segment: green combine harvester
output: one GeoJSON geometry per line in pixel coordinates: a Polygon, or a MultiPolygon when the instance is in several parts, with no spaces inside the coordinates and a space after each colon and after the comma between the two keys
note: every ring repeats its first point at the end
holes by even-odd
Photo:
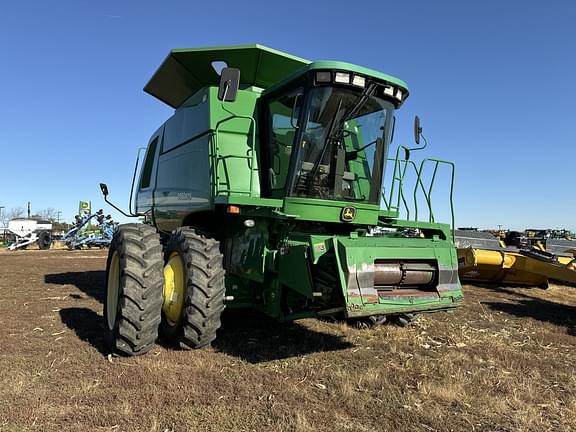
{"type": "MultiPolygon", "coordinates": [[[[424,186],[423,166],[431,164],[435,174],[441,165],[453,169],[452,163],[426,158],[419,166],[409,159],[411,149],[400,146],[395,156],[389,156],[394,124],[394,113],[408,97],[407,84],[391,76],[352,64],[333,61],[312,62],[259,45],[174,50],[170,53],[144,89],[176,111],[150,138],[137,183],[134,211],[130,199],[130,216],[145,216],[146,222],[120,225],[109,249],[104,316],[110,345],[116,354],[135,355],[146,353],[160,336],[184,348],[201,348],[215,340],[224,308],[256,310],[281,322],[313,317],[333,317],[382,323],[392,316],[406,323],[416,313],[451,309],[463,302],[451,225],[435,223],[431,205],[432,184],[424,186]],[[404,190],[406,174],[415,174],[414,203],[409,205],[404,190]],[[423,195],[430,214],[426,221],[418,221],[416,193],[423,195]],[[385,194],[382,185],[387,164],[393,171],[385,194]],[[414,217],[399,217],[415,207],[414,217]]],[[[107,185],[100,184],[105,200],[109,203],[107,185]]],[[[418,120],[415,125],[416,143],[421,138],[418,120]]]]}

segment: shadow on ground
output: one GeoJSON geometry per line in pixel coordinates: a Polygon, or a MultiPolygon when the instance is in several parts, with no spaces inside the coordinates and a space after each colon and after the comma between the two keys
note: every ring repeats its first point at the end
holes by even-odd
{"type": "Polygon", "coordinates": [[[104,336],[105,336],[103,325],[102,317],[91,309],[85,308],[66,308],[59,311],[63,323],[69,328],[75,332],[79,339],[89,343],[99,351],[103,355],[107,355],[109,351],[106,345],[104,336]]]}
{"type": "Polygon", "coordinates": [[[521,318],[531,318],[543,322],[547,322],[559,326],[565,326],[569,334],[576,335],[576,307],[524,295],[519,295],[524,298],[516,300],[514,303],[504,302],[484,302],[482,303],[493,310],[499,311],[521,318]]]}
{"type": "Polygon", "coordinates": [[[343,350],[354,346],[346,341],[342,337],[315,331],[295,322],[291,323],[279,323],[254,312],[233,312],[225,313],[223,317],[223,326],[219,332],[216,341],[212,344],[216,350],[242,359],[251,363],[257,363],[299,356],[319,352],[343,350]]]}
{"type": "Polygon", "coordinates": [[[51,274],[45,275],[45,283],[49,284],[64,285],[73,285],[88,295],[103,303],[104,298],[106,271],[86,271],[84,272],[71,272],[51,274]]]}
{"type": "MultiPolygon", "coordinates": [[[[251,363],[259,363],[273,360],[284,359],[319,352],[335,351],[354,347],[351,343],[345,341],[342,337],[315,331],[297,323],[278,323],[264,316],[253,313],[235,313],[226,313],[223,317],[223,327],[219,330],[217,339],[212,345],[216,351],[240,358],[251,363]]],[[[89,343],[105,356],[109,353],[106,343],[102,316],[88,308],[68,308],[60,310],[61,321],[76,334],[81,340],[89,343]]],[[[176,349],[173,344],[165,341],[158,342],[167,349],[176,349]]]]}

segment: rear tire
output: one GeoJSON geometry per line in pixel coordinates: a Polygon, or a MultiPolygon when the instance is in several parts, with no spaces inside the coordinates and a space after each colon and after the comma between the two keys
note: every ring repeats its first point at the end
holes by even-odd
{"type": "Polygon", "coordinates": [[[37,243],[40,250],[46,250],[50,248],[52,241],[52,240],[50,232],[46,231],[41,231],[38,235],[37,243]]]}
{"type": "Polygon", "coordinates": [[[107,341],[113,353],[130,356],[140,355],[149,351],[153,346],[158,336],[158,329],[161,318],[162,294],[163,279],[162,275],[163,259],[159,236],[153,227],[141,224],[125,224],[119,226],[115,233],[110,246],[107,263],[107,281],[104,308],[104,322],[107,333],[107,341]]]}
{"type": "Polygon", "coordinates": [[[164,260],[166,264],[164,270],[165,286],[161,334],[168,340],[184,349],[195,349],[209,346],[216,337],[217,330],[221,327],[221,316],[224,306],[225,284],[223,262],[223,256],[220,250],[220,242],[206,234],[191,228],[180,228],[173,232],[166,246],[164,260]]]}

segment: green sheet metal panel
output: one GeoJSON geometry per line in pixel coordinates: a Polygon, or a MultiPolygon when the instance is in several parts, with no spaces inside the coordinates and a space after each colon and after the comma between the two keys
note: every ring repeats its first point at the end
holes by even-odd
{"type": "Polygon", "coordinates": [[[412,238],[391,238],[383,236],[350,238],[339,236],[334,238],[340,265],[340,271],[345,274],[345,278],[349,279],[350,273],[381,259],[386,260],[436,262],[438,267],[438,283],[434,291],[429,292],[434,295],[395,297],[379,297],[377,290],[364,289],[356,291],[350,284],[344,289],[343,294],[346,299],[348,317],[355,317],[406,312],[425,311],[455,307],[461,304],[463,295],[457,277],[457,259],[455,250],[452,242],[432,239],[412,238]],[[369,297],[372,290],[374,298],[369,297]]]}
{"type": "Polygon", "coordinates": [[[310,61],[260,45],[255,45],[228,46],[193,49],[173,49],[144,88],[145,91],[172,107],[176,108],[202,87],[211,86],[217,86],[220,78],[212,66],[212,62],[224,62],[230,67],[241,69],[241,85],[266,88],[280,81],[310,63],[310,61]]]}
{"type": "Polygon", "coordinates": [[[214,142],[213,165],[215,169],[213,181],[215,187],[213,196],[224,195],[246,195],[260,197],[260,182],[258,174],[258,158],[256,140],[256,132],[255,110],[258,94],[250,91],[239,90],[233,109],[234,116],[227,110],[217,98],[218,88],[210,87],[208,92],[210,104],[210,129],[214,134],[214,142]]]}
{"type": "Polygon", "coordinates": [[[298,219],[321,222],[345,223],[342,218],[342,213],[345,208],[353,208],[355,212],[355,218],[348,222],[358,225],[376,225],[378,220],[379,209],[378,205],[369,204],[349,201],[339,201],[293,197],[288,197],[284,199],[283,212],[298,219]]]}

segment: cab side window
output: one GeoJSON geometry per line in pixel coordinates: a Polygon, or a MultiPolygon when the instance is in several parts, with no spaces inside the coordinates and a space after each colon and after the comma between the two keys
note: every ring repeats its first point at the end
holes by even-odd
{"type": "Polygon", "coordinates": [[[142,173],[140,184],[140,189],[145,189],[150,187],[151,176],[158,143],[158,137],[156,137],[151,143],[148,148],[143,168],[142,173]]]}

